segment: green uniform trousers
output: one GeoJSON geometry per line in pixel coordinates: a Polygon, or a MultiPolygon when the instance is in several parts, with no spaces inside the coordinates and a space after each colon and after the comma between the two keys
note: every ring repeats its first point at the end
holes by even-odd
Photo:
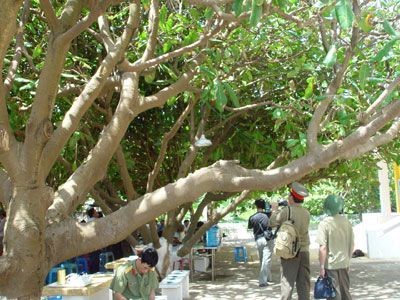
{"type": "Polygon", "coordinates": [[[289,300],[292,298],[292,294],[295,282],[298,296],[298,300],[310,300],[310,260],[309,251],[299,252],[297,257],[290,259],[281,259],[281,300],[289,300]]]}

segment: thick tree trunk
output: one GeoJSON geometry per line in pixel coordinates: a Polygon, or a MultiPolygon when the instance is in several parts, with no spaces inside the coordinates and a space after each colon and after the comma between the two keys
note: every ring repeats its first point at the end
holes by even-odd
{"type": "Polygon", "coordinates": [[[12,202],[8,214],[9,221],[7,224],[5,239],[5,252],[12,266],[6,274],[7,280],[2,280],[3,284],[0,288],[1,293],[13,298],[24,299],[39,299],[46,274],[51,266],[47,255],[46,246],[44,241],[45,219],[45,214],[53,195],[51,189],[47,187],[39,187],[19,186],[14,188],[12,202]]]}

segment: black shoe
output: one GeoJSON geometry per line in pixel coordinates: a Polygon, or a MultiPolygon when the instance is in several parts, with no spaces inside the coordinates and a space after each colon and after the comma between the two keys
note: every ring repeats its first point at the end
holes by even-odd
{"type": "Polygon", "coordinates": [[[259,284],[259,287],[266,287],[269,285],[266,283],[262,283],[264,284],[259,284]]]}

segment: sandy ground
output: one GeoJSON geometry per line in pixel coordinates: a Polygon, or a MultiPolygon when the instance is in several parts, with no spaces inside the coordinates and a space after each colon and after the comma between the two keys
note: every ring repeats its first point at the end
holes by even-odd
{"type": "MultiPolygon", "coordinates": [[[[259,265],[258,256],[254,242],[249,232],[244,229],[242,230],[234,230],[228,233],[216,255],[216,274],[215,281],[211,281],[211,277],[210,273],[195,273],[193,280],[190,284],[190,299],[197,300],[227,299],[231,300],[236,299],[279,299],[280,291],[280,267],[278,257],[273,257],[272,269],[273,277],[273,284],[263,288],[258,288],[258,273],[259,265]],[[239,262],[234,262],[233,251],[233,247],[245,245],[248,252],[249,260],[247,263],[239,262]]],[[[351,291],[353,298],[357,300],[380,299],[400,300],[400,260],[375,260],[364,257],[352,259],[350,270],[351,286],[351,291]]],[[[317,246],[313,241],[313,237],[311,237],[312,242],[310,251],[311,257],[311,288],[313,292],[313,286],[318,274],[317,246]]],[[[297,299],[296,293],[294,293],[293,299],[297,299]]],[[[311,291],[311,299],[313,299],[312,293],[311,291]]]]}

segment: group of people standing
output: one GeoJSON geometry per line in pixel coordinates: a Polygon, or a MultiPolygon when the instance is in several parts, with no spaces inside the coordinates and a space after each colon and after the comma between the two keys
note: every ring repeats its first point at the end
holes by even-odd
{"type": "MultiPolygon", "coordinates": [[[[274,248],[274,239],[266,240],[264,232],[278,228],[290,218],[298,232],[299,248],[296,256],[288,259],[280,258],[281,266],[281,300],[291,299],[295,285],[299,300],[310,300],[310,256],[309,251],[310,241],[309,234],[310,214],[307,209],[302,206],[305,197],[309,195],[308,191],[301,183],[294,182],[289,187],[287,205],[280,205],[276,203],[272,203],[266,207],[266,202],[260,198],[255,201],[257,212],[249,218],[248,228],[252,229],[259,255],[260,263],[259,286],[264,288],[272,281],[271,272],[271,261],[274,248]]],[[[350,283],[348,271],[350,260],[354,246],[354,235],[351,223],[342,215],[344,202],[340,196],[330,194],[324,201],[324,210],[327,216],[319,223],[316,240],[319,245],[319,262],[320,266],[319,277],[328,276],[332,278],[336,294],[334,299],[343,300],[352,299],[349,291],[350,283]]]]}
{"type": "MultiPolygon", "coordinates": [[[[259,287],[265,287],[272,282],[271,267],[271,260],[274,249],[274,233],[271,238],[266,236],[265,231],[277,232],[283,223],[291,219],[298,235],[299,246],[296,255],[291,258],[280,258],[281,266],[281,300],[291,299],[295,285],[299,300],[310,300],[310,254],[309,250],[310,242],[309,234],[310,214],[307,209],[302,206],[304,199],[309,194],[307,189],[301,184],[294,182],[289,187],[287,202],[283,206],[276,203],[266,206],[266,202],[260,198],[255,201],[257,212],[249,218],[248,226],[253,231],[260,259],[259,287]]],[[[352,227],[349,221],[342,215],[344,202],[340,196],[330,195],[324,201],[324,210],[327,215],[319,224],[316,241],[319,245],[319,259],[320,269],[318,275],[322,277],[327,276],[331,277],[336,291],[336,296],[328,299],[343,300],[352,299],[349,290],[350,284],[348,271],[350,259],[354,248],[354,236],[352,227]]],[[[152,247],[145,249],[140,257],[120,267],[116,271],[114,279],[110,287],[114,292],[114,299],[155,299],[155,291],[158,287],[158,281],[154,268],[158,261],[157,251],[152,247]]]]}

